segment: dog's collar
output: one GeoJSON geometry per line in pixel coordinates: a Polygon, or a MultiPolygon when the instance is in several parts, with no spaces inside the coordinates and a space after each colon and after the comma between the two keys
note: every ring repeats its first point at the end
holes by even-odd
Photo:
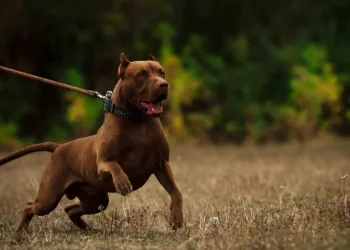
{"type": "Polygon", "coordinates": [[[137,117],[146,116],[147,114],[146,112],[138,113],[136,113],[124,110],[115,106],[115,105],[111,99],[112,95],[112,91],[107,91],[106,95],[104,98],[104,111],[112,113],[120,117],[129,118],[133,117],[137,117]]]}

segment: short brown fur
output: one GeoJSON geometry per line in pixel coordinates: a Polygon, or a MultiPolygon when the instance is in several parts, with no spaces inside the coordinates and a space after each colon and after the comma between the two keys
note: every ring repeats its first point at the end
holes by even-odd
{"type": "MultiPolygon", "coordinates": [[[[53,152],[51,159],[44,171],[38,193],[34,202],[28,202],[23,212],[23,216],[17,228],[17,233],[27,226],[34,215],[42,216],[48,214],[55,209],[64,194],[70,199],[79,198],[79,202],[69,205],[64,209],[73,223],[80,228],[86,229],[87,225],[80,217],[86,214],[97,214],[108,207],[108,192],[116,192],[126,195],[142,187],[153,173],[160,183],[171,196],[171,205],[170,222],[174,230],[180,228],[183,222],[182,203],[182,196],[174,180],[169,161],[169,147],[161,125],[160,119],[149,115],[132,118],[119,117],[111,113],[105,113],[104,121],[96,135],[82,138],[62,144],[48,143],[33,145],[19,150],[0,160],[0,165],[29,153],[39,151],[46,151],[53,152]]],[[[140,103],[143,99],[152,102],[161,96],[166,99],[168,92],[168,85],[164,77],[164,73],[160,64],[150,54],[150,61],[137,61],[131,62],[126,59],[125,55],[121,54],[120,65],[117,71],[120,79],[113,91],[112,100],[115,105],[131,112],[145,111],[140,103]]]]}

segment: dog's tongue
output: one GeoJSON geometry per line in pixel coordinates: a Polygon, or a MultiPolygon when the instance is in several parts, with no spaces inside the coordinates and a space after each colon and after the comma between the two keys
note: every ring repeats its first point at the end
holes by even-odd
{"type": "Polygon", "coordinates": [[[150,115],[158,115],[162,113],[163,112],[163,108],[162,107],[161,102],[151,103],[147,103],[143,102],[142,104],[146,109],[147,107],[147,114],[150,115]]]}

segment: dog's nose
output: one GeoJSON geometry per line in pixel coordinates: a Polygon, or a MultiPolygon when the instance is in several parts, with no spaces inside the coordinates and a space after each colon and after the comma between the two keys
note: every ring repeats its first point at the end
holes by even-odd
{"type": "Polygon", "coordinates": [[[163,89],[167,89],[168,87],[168,83],[166,82],[162,82],[159,84],[159,88],[163,89]]]}

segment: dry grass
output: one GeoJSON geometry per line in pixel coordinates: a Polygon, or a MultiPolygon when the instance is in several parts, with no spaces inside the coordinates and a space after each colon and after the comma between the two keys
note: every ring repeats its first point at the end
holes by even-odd
{"type": "Polygon", "coordinates": [[[62,210],[63,205],[68,201],[63,200],[57,209],[48,216],[34,218],[29,231],[19,236],[14,235],[13,230],[19,220],[21,211],[26,201],[34,197],[43,167],[49,156],[45,153],[38,153],[13,162],[0,169],[0,246],[4,249],[170,249],[350,249],[350,221],[346,204],[349,193],[348,174],[350,174],[350,144],[346,142],[322,141],[303,146],[295,145],[256,147],[243,147],[225,146],[173,147],[172,156],[172,165],[179,185],[184,195],[184,204],[185,226],[180,231],[174,232],[169,229],[167,221],[168,217],[169,197],[153,177],[143,188],[126,198],[114,194],[110,195],[111,201],[109,208],[101,214],[84,217],[95,230],[83,233],[73,226],[62,210]]]}

